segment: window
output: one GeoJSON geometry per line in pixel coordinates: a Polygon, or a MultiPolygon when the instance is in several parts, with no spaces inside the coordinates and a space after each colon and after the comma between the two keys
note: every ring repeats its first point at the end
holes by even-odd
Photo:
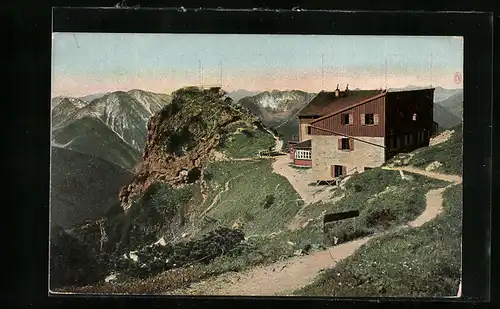
{"type": "Polygon", "coordinates": [[[353,140],[349,138],[341,138],[339,139],[338,140],[338,149],[341,150],[353,150],[353,140]]]}
{"type": "Polygon", "coordinates": [[[370,125],[375,124],[374,119],[374,114],[365,114],[365,123],[366,125],[370,125]]]}
{"type": "Polygon", "coordinates": [[[409,136],[410,135],[406,134],[404,136],[404,142],[405,146],[409,145],[409,136]]]}
{"type": "Polygon", "coordinates": [[[401,146],[401,142],[400,137],[397,137],[396,140],[396,149],[399,149],[401,146]]]}
{"type": "Polygon", "coordinates": [[[333,168],[334,175],[333,175],[335,178],[343,175],[344,173],[343,174],[344,170],[344,167],[340,165],[334,165],[333,168]]]}
{"type": "Polygon", "coordinates": [[[396,148],[395,142],[395,138],[393,137],[391,137],[390,140],[390,149],[392,150],[396,148]]]}
{"type": "Polygon", "coordinates": [[[420,140],[419,138],[420,143],[423,143],[424,139],[424,132],[419,132],[420,134],[420,140]]]}
{"type": "Polygon", "coordinates": [[[352,124],[353,120],[352,122],[352,114],[342,114],[341,117],[341,124],[343,125],[352,124]]]}
{"type": "Polygon", "coordinates": [[[417,120],[417,115],[415,112],[412,117],[412,120],[415,121],[417,120]]]}
{"type": "Polygon", "coordinates": [[[375,114],[372,113],[368,114],[361,114],[360,116],[362,125],[378,125],[379,123],[379,114],[375,114]]]}
{"type": "Polygon", "coordinates": [[[409,134],[409,144],[412,145],[413,145],[413,133],[411,134],[409,134]]]}
{"type": "Polygon", "coordinates": [[[294,155],[295,159],[311,160],[311,151],[309,150],[304,150],[298,149],[297,151],[296,149],[294,155]]]}
{"type": "Polygon", "coordinates": [[[307,128],[307,134],[309,135],[313,134],[311,132],[312,127],[311,129],[311,126],[308,125],[307,128]]]}

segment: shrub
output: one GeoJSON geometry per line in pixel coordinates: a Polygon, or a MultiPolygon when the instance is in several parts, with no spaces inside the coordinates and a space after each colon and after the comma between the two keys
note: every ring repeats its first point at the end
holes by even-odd
{"type": "Polygon", "coordinates": [[[202,236],[201,239],[164,246],[159,245],[145,246],[134,253],[138,256],[138,261],[122,256],[117,256],[113,257],[113,269],[128,276],[144,278],[169,269],[183,267],[187,264],[202,263],[206,264],[218,256],[226,254],[238,245],[244,238],[244,233],[240,230],[233,230],[226,228],[220,228],[202,236]]]}
{"type": "Polygon", "coordinates": [[[263,208],[267,209],[268,208],[274,203],[274,195],[267,195],[265,198],[263,205],[263,208]]]}

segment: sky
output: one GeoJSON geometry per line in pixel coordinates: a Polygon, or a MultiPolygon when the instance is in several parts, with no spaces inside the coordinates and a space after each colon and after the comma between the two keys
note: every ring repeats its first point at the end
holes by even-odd
{"type": "Polygon", "coordinates": [[[422,86],[439,86],[450,89],[462,88],[462,82],[453,77],[463,72],[463,37],[354,36],[310,35],[243,35],[221,34],[136,34],[100,33],[53,33],[52,46],[52,96],[79,96],[119,90],[141,89],[161,93],[169,93],[181,87],[200,84],[211,85],[220,84],[222,66],[222,87],[227,91],[245,89],[250,91],[283,90],[300,90],[312,92],[333,91],[338,83],[343,90],[348,83],[350,88],[373,89],[405,87],[409,85],[422,86]]]}

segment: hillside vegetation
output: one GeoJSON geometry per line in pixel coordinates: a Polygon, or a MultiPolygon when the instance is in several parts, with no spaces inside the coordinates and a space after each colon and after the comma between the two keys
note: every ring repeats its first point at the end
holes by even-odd
{"type": "MultiPolygon", "coordinates": [[[[431,189],[444,186],[448,183],[408,173],[403,180],[399,172],[376,168],[351,176],[331,192],[330,200],[306,206],[287,179],[273,172],[271,160],[254,158],[257,153],[273,145],[274,141],[257,118],[226,98],[224,93],[201,90],[193,87],[181,89],[173,93],[172,103],[166,106],[150,120],[141,164],[131,184],[124,187],[122,207],[107,215],[101,223],[90,222],[71,230],[71,237],[83,247],[73,252],[88,252],[87,263],[96,259],[92,280],[82,277],[84,266],[77,264],[71,266],[80,277],[62,279],[73,284],[58,284],[61,290],[78,292],[123,293],[161,293],[227,272],[244,270],[254,266],[268,264],[379,232],[389,230],[415,218],[425,210],[425,194],[431,189]],[[323,231],[323,214],[358,209],[361,216],[327,225],[326,238],[323,231]],[[211,160],[215,149],[230,157],[219,161],[211,160]],[[289,229],[289,223],[295,220],[301,221],[298,229],[289,229]],[[106,283],[101,279],[111,273],[118,278],[106,283]]],[[[430,271],[438,271],[438,280],[447,280],[445,290],[455,285],[455,244],[448,237],[456,236],[457,230],[441,226],[424,229],[422,236],[413,230],[392,233],[371,243],[316,282],[296,293],[303,295],[330,295],[337,285],[342,285],[337,295],[346,295],[349,290],[361,286],[359,294],[373,287],[377,295],[394,292],[403,294],[410,290],[442,293],[430,283],[416,290],[400,275],[413,256],[419,256],[432,267],[414,273],[415,283],[429,282],[430,271]],[[391,284],[400,284],[393,290],[387,291],[391,284]],[[390,279],[384,276],[389,273],[397,277],[390,279]],[[434,240],[443,237],[441,244],[434,240]],[[449,269],[443,268],[446,263],[451,265],[449,269]]],[[[421,166],[443,158],[458,142],[453,138],[441,144],[420,149],[404,158],[394,159],[404,163],[412,160],[421,166]]],[[[458,193],[447,193],[447,216],[442,216],[450,226],[456,223],[458,210],[453,210],[458,193]]],[[[453,170],[457,164],[452,162],[441,168],[453,170]]],[[[423,266],[425,262],[413,261],[412,267],[423,266]]]]}
{"type": "Polygon", "coordinates": [[[139,280],[122,279],[118,282],[76,289],[79,291],[123,291],[140,291],[144,293],[156,293],[161,292],[154,282],[162,282],[165,290],[179,288],[191,283],[230,271],[241,271],[257,265],[265,265],[309,251],[323,250],[325,246],[322,224],[322,214],[355,209],[360,210],[360,216],[357,220],[355,230],[352,221],[330,226],[326,245],[333,245],[333,235],[339,238],[338,244],[376,232],[389,229],[399,224],[413,219],[421,213],[425,206],[425,193],[431,188],[443,186],[444,183],[416,175],[411,175],[412,180],[402,180],[398,172],[374,169],[352,177],[345,183],[345,190],[338,188],[331,195],[346,195],[338,204],[319,203],[307,206],[302,212],[304,222],[313,219],[308,225],[292,231],[287,229],[287,225],[302,207],[303,203],[294,201],[298,196],[284,178],[272,172],[269,161],[260,160],[256,161],[216,162],[208,164],[206,177],[209,189],[205,204],[192,215],[198,218],[195,229],[185,230],[193,233],[191,239],[195,239],[217,229],[228,227],[241,229],[246,239],[226,254],[219,255],[207,264],[195,264],[192,268],[171,270],[139,280]],[[182,274],[187,281],[172,282],[182,274]],[[209,205],[213,205],[204,217],[200,215],[209,205]],[[377,183],[376,187],[367,185],[377,183]]]}
{"type": "Polygon", "coordinates": [[[432,170],[434,171],[449,174],[462,175],[463,165],[463,126],[460,125],[453,128],[452,127],[453,133],[449,139],[441,143],[427,147],[420,148],[409,154],[400,154],[388,161],[386,165],[402,166],[406,165],[413,166],[423,169],[427,168],[432,162],[439,162],[439,166],[432,170]]]}
{"type": "Polygon", "coordinates": [[[448,183],[418,175],[404,175],[411,180],[403,180],[398,172],[374,168],[359,174],[355,174],[345,182],[345,190],[337,187],[332,192],[333,198],[343,196],[341,200],[333,204],[326,201],[308,206],[303,212],[303,224],[310,219],[314,219],[314,223],[306,227],[314,233],[310,236],[317,240],[323,239],[322,216],[326,213],[339,212],[355,210],[359,210],[359,217],[327,224],[325,239],[327,245],[338,244],[391,228],[414,219],[424,211],[426,203],[425,195],[429,190],[445,186],[448,183]]]}
{"type": "Polygon", "coordinates": [[[129,182],[132,178],[132,174],[128,171],[116,165],[92,156],[57,147],[52,147],[51,154],[51,189],[50,196],[51,218],[51,223],[59,225],[63,227],[69,227],[88,219],[97,219],[105,215],[108,210],[119,203],[118,194],[120,187],[129,182]]]}
{"type": "Polygon", "coordinates": [[[258,156],[259,152],[263,150],[267,150],[275,145],[275,140],[270,134],[263,129],[257,126],[249,126],[245,124],[238,124],[238,123],[232,126],[233,131],[224,138],[221,142],[218,149],[220,150],[232,158],[245,158],[258,156]]]}
{"type": "MultiPolygon", "coordinates": [[[[105,124],[101,120],[88,116],[86,116],[75,120],[60,128],[53,131],[52,136],[53,143],[61,147],[100,158],[129,170],[132,170],[139,160],[139,152],[126,143],[105,124]]],[[[58,160],[54,160],[53,165],[62,164],[58,160]]]]}
{"type": "Polygon", "coordinates": [[[462,215],[462,186],[458,185],[447,189],[444,193],[444,211],[438,218],[418,228],[394,232],[382,237],[373,239],[348,258],[339,262],[337,266],[324,272],[314,283],[294,292],[295,295],[347,297],[439,297],[456,295],[460,279],[461,261],[462,215]]]}
{"type": "Polygon", "coordinates": [[[286,224],[297,212],[303,201],[296,202],[300,197],[294,190],[290,183],[284,177],[273,172],[270,160],[263,159],[254,161],[216,162],[209,164],[205,172],[208,190],[207,200],[204,205],[211,205],[211,209],[206,214],[216,222],[207,224],[204,229],[219,226],[231,226],[239,223],[246,235],[259,234],[269,234],[284,229],[286,224]]]}

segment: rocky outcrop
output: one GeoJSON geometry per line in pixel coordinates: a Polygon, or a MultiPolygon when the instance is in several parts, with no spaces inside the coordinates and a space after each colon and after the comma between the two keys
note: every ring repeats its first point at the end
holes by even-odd
{"type": "Polygon", "coordinates": [[[228,131],[230,125],[236,122],[259,123],[258,118],[245,112],[226,97],[224,92],[218,90],[203,90],[193,87],[178,90],[172,94],[172,102],[152,117],[148,124],[145,145],[141,160],[132,183],[122,188],[119,196],[123,209],[128,212],[134,199],[138,197],[152,184],[156,182],[165,182],[173,186],[203,180],[203,168],[211,153],[220,144],[223,137],[228,131]]]}

